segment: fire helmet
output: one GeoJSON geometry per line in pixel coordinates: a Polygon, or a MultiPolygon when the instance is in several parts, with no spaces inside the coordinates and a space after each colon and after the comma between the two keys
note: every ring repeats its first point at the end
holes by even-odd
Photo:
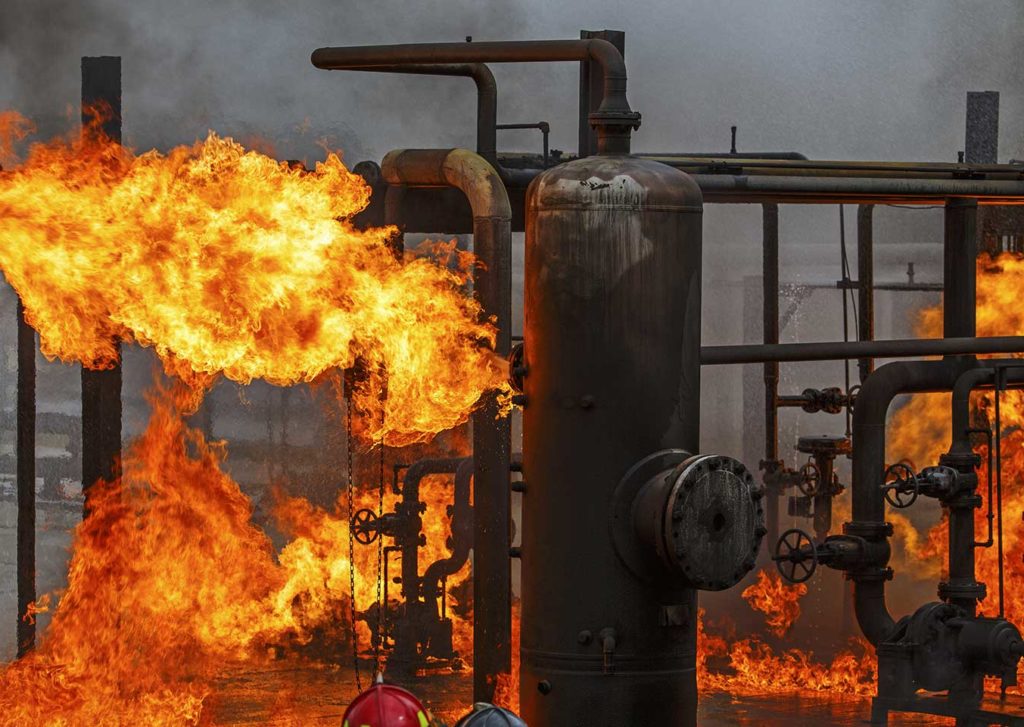
{"type": "Polygon", "coordinates": [[[435,724],[429,712],[416,697],[406,690],[394,685],[384,683],[379,677],[375,684],[358,696],[348,707],[343,718],[343,727],[431,727],[435,724]]]}
{"type": "Polygon", "coordinates": [[[456,723],[455,727],[527,727],[526,723],[512,712],[488,703],[475,703],[472,711],[456,723]]]}

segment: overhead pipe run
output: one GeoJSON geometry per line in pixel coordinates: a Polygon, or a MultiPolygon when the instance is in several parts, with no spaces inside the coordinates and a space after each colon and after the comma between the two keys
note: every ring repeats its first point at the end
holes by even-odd
{"type": "Polygon", "coordinates": [[[743,364],[773,362],[818,361],[869,358],[912,358],[932,356],[1015,354],[1024,353],[1024,336],[1008,336],[1004,337],[971,337],[928,339],[906,339],[863,341],[844,341],[766,345],[756,344],[713,346],[702,346],[700,350],[701,364],[706,365],[743,364]]]}
{"type": "MultiPolygon", "coordinates": [[[[497,396],[491,392],[473,414],[474,590],[474,679],[474,700],[492,702],[498,675],[511,671],[511,574],[509,556],[511,542],[510,463],[511,435],[509,417],[500,417],[497,396]]],[[[381,167],[384,178],[392,185],[413,184],[447,186],[461,190],[472,208],[474,253],[482,264],[484,273],[474,275],[474,290],[485,317],[496,319],[497,331],[494,350],[499,356],[507,357],[511,347],[511,209],[503,182],[494,167],[481,156],[464,149],[398,150],[386,154],[381,167]]]]}
{"type": "Polygon", "coordinates": [[[563,40],[415,44],[319,48],[312,53],[311,60],[314,66],[328,70],[375,66],[451,63],[593,61],[600,65],[604,74],[603,97],[598,110],[590,115],[590,122],[597,129],[599,152],[613,154],[629,154],[631,131],[640,126],[640,114],[631,110],[626,96],[627,78],[625,63],[617,48],[607,41],[599,39],[563,40]]]}

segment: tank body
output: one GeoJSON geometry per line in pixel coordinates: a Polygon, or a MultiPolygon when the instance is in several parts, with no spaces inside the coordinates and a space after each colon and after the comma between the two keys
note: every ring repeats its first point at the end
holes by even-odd
{"type": "Polygon", "coordinates": [[[702,199],[699,187],[684,173],[657,163],[626,156],[596,156],[568,162],[535,178],[527,194],[524,343],[526,360],[523,461],[524,482],[522,561],[521,699],[523,718],[532,727],[621,727],[625,725],[696,725],[696,592],[678,588],[670,598],[638,580],[618,557],[611,535],[612,500],[618,483],[634,464],[655,451],[670,449],[698,452],[699,413],[702,199]]]}

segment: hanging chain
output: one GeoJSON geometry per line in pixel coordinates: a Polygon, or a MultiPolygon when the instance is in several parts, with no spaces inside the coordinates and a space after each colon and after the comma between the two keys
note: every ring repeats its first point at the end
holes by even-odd
{"type": "MultiPolygon", "coordinates": [[[[376,670],[378,675],[383,673],[383,666],[381,656],[382,643],[385,637],[384,628],[384,612],[386,607],[382,595],[383,569],[383,536],[377,536],[377,568],[376,597],[378,606],[377,613],[377,639],[375,647],[375,656],[376,670]]],[[[378,499],[378,522],[382,521],[384,509],[385,473],[385,450],[383,429],[385,418],[384,406],[382,401],[381,424],[382,430],[380,444],[378,499]]]]}
{"type": "Polygon", "coordinates": [[[353,474],[354,462],[354,444],[352,420],[352,411],[353,403],[351,390],[349,388],[346,407],[347,484],[348,518],[349,524],[348,531],[349,574],[353,660],[354,673],[358,692],[362,693],[357,630],[357,610],[356,601],[353,520],[354,510],[354,478],[353,474]]]}

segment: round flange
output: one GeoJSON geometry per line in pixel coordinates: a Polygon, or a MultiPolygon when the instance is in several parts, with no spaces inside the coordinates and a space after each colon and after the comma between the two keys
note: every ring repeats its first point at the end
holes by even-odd
{"type": "Polygon", "coordinates": [[[657,559],[653,558],[645,543],[638,539],[634,526],[634,509],[639,493],[647,485],[666,480],[677,466],[692,456],[689,452],[679,449],[669,449],[656,452],[637,462],[621,479],[613,495],[610,528],[614,547],[620,559],[632,573],[650,585],[665,585],[665,569],[657,559]]]}

